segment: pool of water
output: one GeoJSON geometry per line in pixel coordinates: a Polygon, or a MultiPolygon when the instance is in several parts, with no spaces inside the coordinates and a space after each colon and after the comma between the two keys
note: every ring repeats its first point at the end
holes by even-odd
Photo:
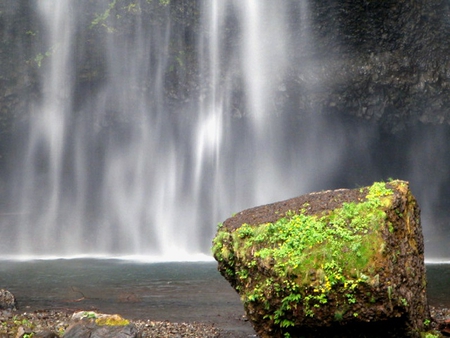
{"type": "Polygon", "coordinates": [[[447,264],[427,264],[426,266],[428,286],[427,291],[428,296],[429,304],[438,307],[443,307],[450,308],[450,264],[446,263],[447,264]]]}
{"type": "Polygon", "coordinates": [[[216,262],[150,263],[141,263],[116,260],[76,259],[74,260],[42,260],[18,262],[14,261],[0,261],[0,288],[6,288],[16,296],[20,310],[25,311],[54,308],[74,310],[96,310],[107,313],[118,313],[130,319],[168,320],[175,322],[191,321],[204,322],[213,322],[219,327],[229,330],[237,330],[246,333],[253,333],[251,325],[243,320],[244,311],[238,295],[217,271],[216,262]]]}
{"type": "MultiPolygon", "coordinates": [[[[96,310],[107,313],[118,313],[130,319],[148,319],[155,320],[211,322],[224,329],[242,332],[244,337],[254,333],[249,323],[242,320],[244,312],[238,295],[217,271],[215,262],[151,263],[141,263],[117,260],[83,259],[64,260],[0,261],[0,288],[6,288],[15,295],[22,311],[30,311],[40,309],[58,308],[73,310],[96,310]]],[[[427,264],[428,294],[430,305],[445,307],[450,307],[450,264],[427,264]]]]}

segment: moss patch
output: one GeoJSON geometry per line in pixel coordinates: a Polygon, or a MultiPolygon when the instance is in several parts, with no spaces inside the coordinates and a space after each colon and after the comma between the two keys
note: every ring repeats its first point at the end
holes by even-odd
{"type": "Polygon", "coordinates": [[[118,315],[110,315],[106,316],[101,316],[95,320],[95,323],[100,326],[125,326],[130,324],[130,320],[125,319],[118,315]]]}

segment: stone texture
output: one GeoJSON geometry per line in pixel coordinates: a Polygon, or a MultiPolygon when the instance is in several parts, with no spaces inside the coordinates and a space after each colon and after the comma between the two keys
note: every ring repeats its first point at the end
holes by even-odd
{"type": "Polygon", "coordinates": [[[220,228],[214,241],[213,253],[219,264],[219,270],[241,296],[246,312],[256,331],[262,337],[283,337],[285,333],[295,337],[381,337],[419,337],[421,331],[427,330],[424,324],[430,317],[427,303],[423,237],[420,221],[420,210],[407,181],[393,181],[388,183],[379,182],[370,187],[355,189],[344,189],[314,193],[280,202],[245,210],[226,220],[220,228]],[[324,229],[352,229],[352,235],[342,230],[333,232],[333,237],[325,237],[307,247],[295,244],[302,241],[289,235],[296,229],[288,227],[284,235],[282,227],[293,226],[286,222],[295,219],[308,219],[295,225],[308,236],[322,236],[324,229]],[[318,227],[316,232],[306,232],[306,227],[318,227]],[[345,243],[339,246],[332,246],[331,242],[345,243]],[[272,250],[267,256],[263,251],[268,249],[272,250]],[[273,244],[270,238],[280,238],[273,244]],[[263,237],[269,231],[270,237],[263,237]],[[310,220],[320,220],[316,224],[310,220]],[[273,224],[281,224],[278,228],[273,224]]]}
{"type": "Polygon", "coordinates": [[[98,314],[94,312],[77,312],[72,317],[71,322],[63,337],[66,338],[106,338],[110,337],[125,338],[136,338],[141,336],[136,326],[118,315],[114,315],[98,314]]]}
{"type": "Polygon", "coordinates": [[[16,302],[15,298],[13,294],[7,290],[3,289],[0,289],[0,310],[15,310],[17,305],[16,302]]]}

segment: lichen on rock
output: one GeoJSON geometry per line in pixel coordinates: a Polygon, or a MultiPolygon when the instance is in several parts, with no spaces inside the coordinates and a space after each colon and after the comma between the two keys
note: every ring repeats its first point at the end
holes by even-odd
{"type": "Polygon", "coordinates": [[[316,336],[323,334],[330,336],[367,336],[385,334],[392,336],[419,336],[429,318],[426,294],[423,239],[420,222],[420,210],[407,182],[396,180],[387,183],[378,182],[369,187],[357,189],[344,189],[308,194],[289,200],[245,210],[230,218],[220,225],[213,243],[213,255],[219,263],[219,270],[241,296],[246,312],[256,331],[261,337],[316,336]]]}

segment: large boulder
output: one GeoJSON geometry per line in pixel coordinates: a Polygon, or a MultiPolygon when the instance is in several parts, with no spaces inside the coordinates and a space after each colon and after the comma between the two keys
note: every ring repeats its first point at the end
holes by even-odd
{"type": "Polygon", "coordinates": [[[213,244],[213,253],[218,263],[219,270],[241,296],[248,317],[258,334],[262,337],[417,337],[427,329],[430,319],[426,295],[426,281],[424,261],[424,249],[419,207],[409,188],[408,182],[396,180],[388,183],[375,183],[371,186],[352,190],[344,189],[314,193],[276,203],[245,210],[228,219],[220,225],[213,244]]]}

